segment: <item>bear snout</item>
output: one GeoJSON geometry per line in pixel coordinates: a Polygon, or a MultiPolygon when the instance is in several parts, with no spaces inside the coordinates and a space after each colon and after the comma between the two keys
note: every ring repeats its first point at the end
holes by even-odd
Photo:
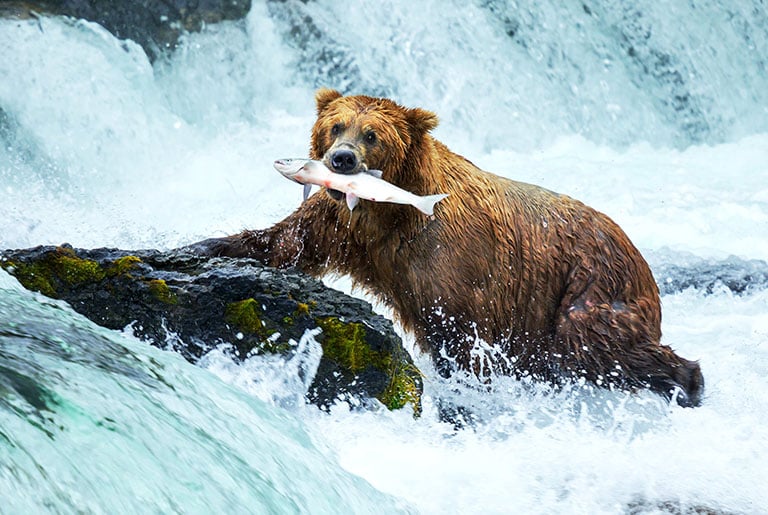
{"type": "Polygon", "coordinates": [[[360,163],[356,155],[352,150],[346,149],[336,149],[331,152],[329,162],[330,160],[330,168],[335,172],[345,174],[351,174],[356,173],[360,163]]]}

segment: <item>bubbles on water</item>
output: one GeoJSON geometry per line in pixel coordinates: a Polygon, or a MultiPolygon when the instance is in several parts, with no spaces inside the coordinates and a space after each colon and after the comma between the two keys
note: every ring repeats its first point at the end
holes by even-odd
{"type": "Polygon", "coordinates": [[[263,354],[249,356],[240,362],[231,355],[232,349],[230,345],[222,345],[210,351],[199,360],[198,365],[209,370],[229,383],[237,386],[246,392],[268,403],[284,408],[294,410],[305,404],[305,396],[313,381],[322,356],[322,349],[315,337],[322,330],[318,329],[305,331],[299,342],[289,341],[293,346],[290,359],[280,355],[263,354]]]}
{"type": "Polygon", "coordinates": [[[542,383],[527,376],[520,378],[496,375],[480,380],[472,374],[456,372],[448,379],[439,376],[430,362],[423,362],[418,364],[425,375],[424,417],[451,424],[458,430],[468,430],[494,438],[508,438],[532,428],[544,428],[552,425],[569,426],[574,430],[587,426],[592,430],[601,432],[605,437],[627,439],[636,437],[663,423],[671,407],[667,401],[647,391],[632,392],[599,387],[580,381],[570,382],[557,386],[542,383]]]}

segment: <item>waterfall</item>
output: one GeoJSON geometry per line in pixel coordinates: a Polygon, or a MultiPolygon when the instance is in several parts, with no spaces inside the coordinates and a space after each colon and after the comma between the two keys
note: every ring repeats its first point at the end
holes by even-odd
{"type": "MultiPolygon", "coordinates": [[[[77,247],[171,248],[208,237],[273,225],[301,204],[301,190],[271,169],[274,158],[306,156],[314,117],[313,91],[321,85],[352,93],[388,96],[405,105],[433,110],[441,119],[434,136],[487,170],[579,198],[615,219],[658,272],[712,262],[739,263],[768,259],[768,18],[763,0],[678,2],[624,1],[443,0],[359,2],[254,0],[249,16],[184,35],[176,51],[152,62],[138,43],[117,38],[93,22],[48,16],[0,20],[0,249],[68,242],[77,247]]],[[[664,340],[682,355],[700,360],[708,383],[703,407],[685,411],[644,393],[560,391],[508,379],[482,392],[438,377],[425,356],[414,356],[425,375],[424,415],[416,420],[402,412],[356,411],[340,405],[327,414],[295,402],[297,385],[266,362],[228,363],[224,355],[211,354],[199,369],[120,332],[109,332],[77,316],[65,305],[24,291],[8,273],[0,272],[0,513],[145,511],[190,512],[560,513],[759,512],[767,506],[765,462],[768,449],[768,328],[765,287],[735,293],[722,284],[663,295],[664,340]],[[457,395],[482,416],[477,427],[458,431],[437,419],[437,401],[457,395]]],[[[346,278],[326,280],[349,292],[346,278]]]]}

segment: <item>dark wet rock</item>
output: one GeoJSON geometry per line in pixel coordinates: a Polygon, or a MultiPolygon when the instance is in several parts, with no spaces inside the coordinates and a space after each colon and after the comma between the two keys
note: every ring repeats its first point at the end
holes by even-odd
{"type": "Polygon", "coordinates": [[[624,511],[627,515],[649,515],[653,514],[660,515],[731,515],[737,513],[716,506],[712,506],[699,503],[685,503],[678,500],[656,501],[652,501],[641,497],[627,504],[624,511]]]}
{"type": "Polygon", "coordinates": [[[685,259],[674,262],[661,262],[655,263],[651,260],[651,266],[662,296],[693,288],[710,294],[719,289],[726,288],[736,294],[742,294],[768,287],[768,263],[761,260],[747,260],[733,256],[720,260],[698,258],[686,255],[685,259]]]}
{"type": "Polygon", "coordinates": [[[388,97],[397,96],[395,89],[385,86],[376,78],[371,79],[362,72],[355,50],[340,41],[335,32],[339,29],[335,23],[316,19],[308,5],[308,0],[288,2],[277,0],[269,0],[268,11],[285,43],[294,49],[299,58],[296,62],[296,70],[308,83],[317,88],[333,84],[335,88],[346,94],[363,91],[370,95],[388,97]]]}
{"type": "Polygon", "coordinates": [[[193,363],[218,344],[230,344],[234,357],[240,360],[255,354],[279,355],[288,360],[296,356],[297,344],[308,331],[320,332],[315,337],[323,350],[317,372],[309,388],[308,401],[327,408],[339,398],[364,405],[374,397],[393,410],[410,403],[418,413],[422,388],[421,376],[388,319],[374,313],[369,304],[326,287],[322,283],[295,270],[276,270],[251,259],[209,258],[174,252],[161,252],[153,250],[129,251],[110,249],[81,250],[65,245],[0,252],[0,266],[12,274],[27,288],[67,302],[75,310],[101,326],[120,331],[129,326],[137,336],[163,348],[172,348],[193,363]]]}
{"type": "Polygon", "coordinates": [[[250,10],[252,0],[49,0],[47,1],[0,2],[0,17],[25,19],[40,14],[62,15],[95,22],[101,25],[120,39],[130,39],[142,46],[149,57],[154,60],[164,51],[175,48],[179,38],[185,31],[195,32],[201,30],[207,24],[244,18],[250,10]]]}

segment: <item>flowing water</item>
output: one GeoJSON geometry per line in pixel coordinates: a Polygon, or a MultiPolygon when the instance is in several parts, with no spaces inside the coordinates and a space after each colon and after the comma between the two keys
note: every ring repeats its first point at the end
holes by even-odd
{"type": "MultiPolygon", "coordinates": [[[[93,23],[51,18],[0,22],[0,249],[68,242],[77,247],[171,248],[204,238],[272,224],[300,205],[302,190],[271,169],[275,158],[307,155],[316,86],[332,86],[348,93],[378,94],[435,111],[442,120],[434,135],[485,169],[576,197],[616,219],[658,272],[668,263],[689,267],[768,259],[768,15],[763,1],[623,2],[444,1],[359,3],[282,1],[255,2],[246,20],[215,25],[186,37],[172,57],[151,64],[139,45],[117,39],[93,23]]],[[[340,404],[328,414],[299,402],[304,384],[293,379],[290,365],[254,359],[238,365],[214,350],[198,368],[122,333],[102,330],[61,304],[22,290],[15,279],[0,270],[0,513],[60,512],[469,513],[660,513],[707,508],[738,513],[768,513],[768,289],[758,281],[740,295],[720,286],[663,295],[663,340],[685,357],[700,360],[708,386],[703,406],[694,410],[669,406],[654,396],[574,388],[559,392],[509,379],[496,381],[490,393],[439,379],[424,356],[414,355],[425,376],[425,415],[415,420],[406,412],[356,411],[340,404]],[[437,418],[436,399],[454,399],[474,409],[476,426],[458,430],[437,418]]],[[[330,278],[328,283],[350,292],[347,278],[330,278]]]]}

